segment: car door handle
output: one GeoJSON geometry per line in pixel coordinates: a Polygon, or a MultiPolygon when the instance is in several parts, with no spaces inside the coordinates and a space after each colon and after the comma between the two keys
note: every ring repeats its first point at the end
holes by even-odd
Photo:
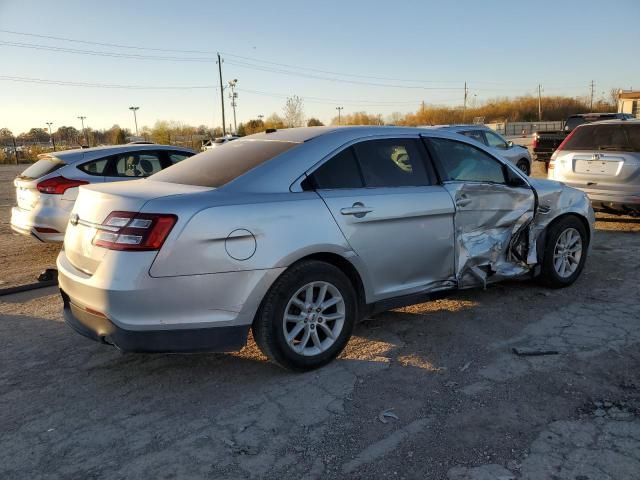
{"type": "Polygon", "coordinates": [[[463,198],[456,200],[456,206],[460,207],[464,207],[468,205],[472,202],[471,199],[463,198]]]}
{"type": "Polygon", "coordinates": [[[363,203],[357,202],[351,207],[342,208],[339,212],[343,215],[352,215],[358,218],[362,218],[367,214],[373,211],[373,209],[364,205],[363,203]]]}

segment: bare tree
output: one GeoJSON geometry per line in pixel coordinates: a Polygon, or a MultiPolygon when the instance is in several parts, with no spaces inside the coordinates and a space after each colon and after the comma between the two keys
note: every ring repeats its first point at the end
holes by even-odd
{"type": "Polygon", "coordinates": [[[283,109],[284,123],[289,127],[297,127],[304,126],[304,116],[303,103],[302,98],[301,98],[296,95],[287,98],[285,105],[283,109]]]}
{"type": "Polygon", "coordinates": [[[618,99],[619,93],[621,89],[619,88],[611,88],[609,94],[609,102],[617,108],[618,103],[618,99]]]}

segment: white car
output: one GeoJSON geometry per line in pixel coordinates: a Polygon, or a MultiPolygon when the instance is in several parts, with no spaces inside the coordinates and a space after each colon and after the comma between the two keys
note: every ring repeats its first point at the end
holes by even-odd
{"type": "Polygon", "coordinates": [[[24,171],[15,179],[17,206],[12,208],[11,227],[14,232],[36,238],[44,242],[62,242],[70,214],[76,200],[79,185],[120,181],[144,178],[195,154],[189,149],[167,145],[147,144],[126,144],[56,152],[40,155],[39,160],[24,171]]]}

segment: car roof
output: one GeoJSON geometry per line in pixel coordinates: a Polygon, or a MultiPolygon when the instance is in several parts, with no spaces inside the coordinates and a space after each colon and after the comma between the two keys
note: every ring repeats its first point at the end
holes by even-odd
{"type": "Polygon", "coordinates": [[[640,119],[609,119],[607,120],[603,120],[595,122],[586,123],[576,128],[581,128],[594,126],[601,125],[640,125],[640,119]]]}
{"type": "Polygon", "coordinates": [[[596,112],[592,113],[574,114],[568,116],[568,118],[578,118],[603,117],[613,117],[626,115],[626,114],[618,112],[596,112]]]}
{"type": "Polygon", "coordinates": [[[126,144],[122,145],[111,145],[80,149],[75,149],[48,153],[43,157],[55,157],[67,163],[74,163],[78,161],[82,161],[91,160],[114,154],[144,150],[171,150],[195,153],[193,150],[183,147],[170,145],[154,144],[126,144]]]}

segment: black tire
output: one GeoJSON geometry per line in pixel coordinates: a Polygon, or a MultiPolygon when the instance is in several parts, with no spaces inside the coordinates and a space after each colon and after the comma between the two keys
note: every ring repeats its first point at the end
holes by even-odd
{"type": "Polygon", "coordinates": [[[357,314],[357,299],[355,291],[348,277],[339,269],[331,264],[314,260],[307,260],[294,264],[277,279],[269,290],[262,303],[252,327],[254,339],[261,351],[274,363],[286,369],[297,371],[306,371],[321,367],[337,357],[346,345],[352,334],[357,314]],[[328,282],[338,290],[343,299],[345,319],[341,332],[337,336],[333,344],[326,350],[316,355],[310,356],[301,355],[293,350],[286,342],[283,321],[285,310],[290,300],[299,289],[311,282],[328,282]]]}
{"type": "Polygon", "coordinates": [[[541,272],[538,278],[539,283],[547,287],[556,289],[566,287],[574,283],[579,276],[583,268],[586,261],[589,241],[586,229],[583,222],[573,215],[562,218],[549,226],[547,231],[543,256],[541,272]],[[576,269],[570,276],[562,277],[556,270],[554,266],[554,252],[559,236],[569,229],[574,229],[579,233],[582,244],[582,253],[576,269]]]}
{"type": "Polygon", "coordinates": [[[529,163],[526,159],[521,159],[516,163],[517,168],[528,176],[530,175],[530,168],[529,163]]]}

